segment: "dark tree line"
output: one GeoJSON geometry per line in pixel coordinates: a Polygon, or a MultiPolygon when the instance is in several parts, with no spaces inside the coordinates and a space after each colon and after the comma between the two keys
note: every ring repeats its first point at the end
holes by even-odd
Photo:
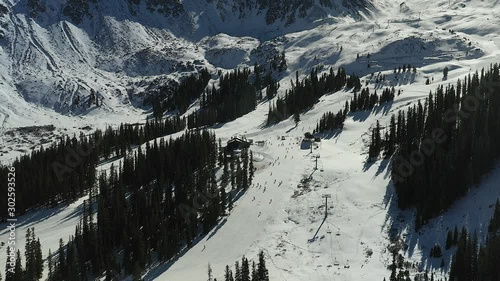
{"type": "Polygon", "coordinates": [[[458,242],[459,235],[458,228],[455,226],[453,233],[450,229],[447,234],[447,238],[445,244],[445,249],[448,250],[453,246],[456,246],[458,242]]]}
{"type": "Polygon", "coordinates": [[[471,186],[479,183],[482,176],[490,171],[500,155],[500,147],[492,144],[500,142],[500,101],[499,88],[500,82],[499,67],[496,63],[488,69],[468,76],[462,81],[458,80],[457,86],[439,87],[434,94],[430,93],[423,106],[420,102],[407,110],[405,114],[401,111],[391,119],[390,132],[386,132],[384,141],[387,157],[395,150],[395,156],[392,161],[392,176],[398,196],[398,204],[400,208],[416,207],[416,221],[415,225],[417,229],[429,219],[448,208],[455,200],[466,194],[471,186]]]}
{"type": "Polygon", "coordinates": [[[380,131],[381,133],[381,127],[379,122],[378,119],[376,125],[372,130],[371,139],[369,147],[369,153],[368,151],[369,156],[368,156],[370,161],[371,160],[376,159],[379,155],[382,148],[382,141],[380,131]]]}
{"type": "Polygon", "coordinates": [[[390,89],[388,88],[384,89],[380,96],[375,92],[370,94],[369,88],[365,88],[359,93],[361,94],[354,93],[354,97],[351,99],[350,106],[350,111],[353,112],[360,111],[369,110],[373,109],[376,105],[381,105],[387,102],[393,101],[395,96],[395,88],[390,89]]]}
{"type": "Polygon", "coordinates": [[[317,124],[314,132],[318,132],[316,133],[322,132],[340,129],[343,129],[345,120],[347,115],[349,106],[347,101],[344,110],[339,110],[336,114],[332,112],[329,111],[323,114],[317,124]]]}
{"type": "Polygon", "coordinates": [[[61,276],[72,276],[73,280],[87,280],[86,276],[106,276],[107,280],[121,279],[132,274],[135,280],[140,280],[141,272],[157,258],[160,262],[167,261],[176,256],[183,247],[191,247],[194,240],[201,235],[208,233],[232,205],[233,193],[244,192],[251,182],[253,175],[253,163],[251,154],[245,149],[240,156],[225,157],[219,162],[221,148],[218,145],[214,134],[207,131],[189,131],[179,138],[145,143],[145,148],[139,147],[133,155],[127,154],[118,168],[112,166],[109,173],[102,173],[97,180],[98,191],[91,188],[89,194],[89,200],[85,202],[81,218],[74,235],[65,246],[62,242],[56,258],[51,260],[50,280],[60,280],[61,276]],[[217,162],[224,171],[219,182],[216,176],[217,162]],[[234,189],[225,192],[230,180],[234,180],[234,189]]]}
{"type": "Polygon", "coordinates": [[[405,65],[407,64],[403,64],[402,68],[401,66],[399,66],[394,68],[394,74],[399,73],[404,72],[402,73],[409,71],[407,72],[413,71],[413,73],[416,73],[417,69],[416,70],[416,66],[412,66],[411,64],[405,65]]]}
{"type": "MultiPolygon", "coordinates": [[[[268,100],[272,99],[276,95],[279,88],[279,83],[275,81],[271,74],[271,70],[266,72],[265,66],[256,64],[254,66],[254,80],[253,84],[258,92],[258,100],[262,100],[263,96],[262,95],[262,90],[266,88],[266,96],[268,100]]],[[[285,63],[285,68],[286,66],[286,60],[285,63]]],[[[284,53],[283,56],[284,59],[284,53]]]]}
{"type": "Polygon", "coordinates": [[[500,272],[498,268],[500,261],[500,232],[500,202],[497,200],[494,213],[488,228],[488,233],[484,245],[479,245],[477,234],[470,235],[464,228],[456,242],[456,252],[452,259],[449,275],[449,281],[489,281],[500,280],[500,272]]]}
{"type": "Polygon", "coordinates": [[[347,76],[343,68],[339,68],[336,75],[331,67],[329,72],[318,77],[318,69],[315,68],[311,70],[310,75],[301,81],[299,80],[297,71],[295,82],[292,81],[292,90],[287,90],[284,97],[279,97],[273,105],[270,104],[267,123],[269,125],[286,119],[294,114],[299,113],[313,106],[319,99],[323,95],[330,92],[336,92],[345,87],[352,88],[356,91],[361,88],[360,79],[354,75],[347,76]]]}
{"type": "Polygon", "coordinates": [[[148,120],[143,124],[122,124],[116,129],[109,127],[104,131],[96,130],[91,137],[95,139],[98,144],[96,147],[94,152],[102,158],[107,159],[114,156],[121,156],[132,149],[132,148],[145,142],[163,136],[175,133],[184,130],[186,127],[186,122],[185,118],[180,118],[178,114],[169,118],[148,120]]]}
{"type": "Polygon", "coordinates": [[[98,107],[102,106],[104,97],[93,89],[90,89],[90,93],[87,97],[83,98],[78,95],[74,98],[73,103],[72,105],[76,107],[90,108],[93,104],[97,107],[98,107]]]}
{"type": "MultiPolygon", "coordinates": [[[[39,238],[36,237],[34,228],[28,228],[26,233],[25,252],[25,266],[23,267],[22,263],[22,259],[19,249],[15,255],[15,264],[13,268],[10,266],[8,258],[7,261],[5,275],[5,281],[36,281],[42,279],[43,269],[43,261],[41,244],[39,238]]],[[[7,256],[12,255],[9,252],[9,247],[7,247],[7,256]]]]}
{"type": "Polygon", "coordinates": [[[170,86],[161,86],[156,92],[151,94],[151,97],[145,100],[145,103],[153,105],[153,116],[156,118],[161,118],[165,111],[179,110],[179,114],[184,114],[192,102],[199,98],[207,86],[210,80],[210,74],[207,69],[203,69],[197,74],[192,74],[180,82],[180,84],[172,89],[170,86]]]}
{"type": "Polygon", "coordinates": [[[368,154],[368,161],[374,161],[383,153],[385,159],[390,158],[394,153],[396,149],[397,140],[401,133],[404,128],[400,127],[400,123],[396,124],[396,120],[394,114],[391,118],[390,124],[388,129],[381,126],[379,121],[377,120],[376,126],[371,129],[371,133],[368,154]]]}
{"type": "MultiPolygon", "coordinates": [[[[133,124],[122,124],[116,129],[109,127],[105,130],[97,130],[89,135],[67,137],[47,147],[34,150],[29,154],[24,155],[15,160],[11,165],[16,168],[16,173],[21,176],[16,177],[16,211],[21,214],[34,207],[53,206],[63,202],[71,202],[85,195],[96,182],[97,175],[95,169],[100,162],[111,157],[123,155],[132,148],[154,138],[174,133],[185,129],[185,120],[177,116],[161,120],[148,121],[145,125],[133,124]]],[[[0,217],[6,217],[7,189],[2,189],[0,196],[1,208],[0,217]]],[[[0,180],[7,183],[8,168],[0,165],[0,180]]]]}
{"type": "MultiPolygon", "coordinates": [[[[258,255],[258,262],[252,261],[251,265],[245,256],[242,257],[241,264],[239,261],[235,261],[234,272],[229,265],[226,266],[224,276],[224,281],[270,281],[268,271],[266,267],[266,262],[264,252],[260,251],[258,255]]],[[[212,280],[211,269],[209,265],[209,280],[212,280]]],[[[217,279],[213,279],[216,281],[217,279]]]]}
{"type": "MultiPolygon", "coordinates": [[[[498,253],[500,250],[500,200],[496,201],[494,213],[489,224],[485,242],[482,246],[479,242],[478,235],[475,233],[471,235],[464,226],[460,232],[457,227],[447,232],[446,247],[446,251],[456,246],[455,253],[451,259],[449,278],[450,281],[493,281],[500,280],[500,272],[497,267],[500,263],[500,257],[498,253]]],[[[388,267],[392,272],[389,280],[394,281],[405,281],[412,280],[409,276],[409,270],[402,270],[404,258],[399,254],[393,253],[393,263],[388,267]],[[397,268],[401,269],[397,275],[397,268]]],[[[438,243],[431,248],[430,257],[438,258],[442,256],[441,246],[438,243]]],[[[433,273],[429,279],[427,271],[422,275],[415,275],[414,280],[422,281],[429,280],[434,280],[433,273]]],[[[443,268],[446,264],[442,257],[440,267],[443,268]]]]}
{"type": "Polygon", "coordinates": [[[275,71],[281,72],[287,69],[287,63],[284,50],[282,52],[273,56],[270,61],[270,68],[275,71]]]}
{"type": "MultiPolygon", "coordinates": [[[[383,90],[382,95],[378,96],[376,92],[370,94],[368,88],[364,88],[359,95],[355,92],[351,102],[346,101],[344,109],[340,110],[336,113],[330,112],[325,113],[320,119],[316,127],[315,132],[321,132],[338,129],[342,129],[344,124],[345,119],[349,111],[354,112],[364,110],[371,110],[377,105],[381,105],[387,102],[393,101],[395,94],[395,88],[391,89],[387,88],[383,90]]],[[[382,149],[382,141],[380,137],[380,127],[379,125],[372,130],[372,139],[369,152],[370,158],[377,157],[382,149]]]]}
{"type": "Polygon", "coordinates": [[[431,248],[430,253],[430,257],[438,258],[442,257],[442,250],[440,245],[438,244],[436,244],[431,248]]]}
{"type": "MultiPolygon", "coordinates": [[[[74,23],[79,24],[83,21],[84,18],[91,15],[90,12],[90,5],[91,3],[95,3],[98,1],[94,0],[69,0],[64,7],[63,12],[63,14],[71,19],[74,23]]],[[[44,8],[41,10],[45,10],[45,6],[44,8]]]]}
{"type": "MultiPolygon", "coordinates": [[[[11,165],[15,168],[17,177],[15,182],[16,210],[17,214],[23,214],[28,210],[35,207],[44,206],[54,206],[63,201],[72,201],[84,195],[89,186],[92,186],[96,180],[96,175],[95,168],[98,162],[98,158],[96,154],[90,152],[97,142],[92,138],[87,138],[83,135],[78,138],[75,136],[66,138],[46,148],[42,147],[18,158],[11,165]]],[[[0,196],[1,208],[0,213],[1,217],[5,218],[7,209],[7,189],[1,189],[0,196]]],[[[8,169],[4,166],[0,166],[0,181],[7,182],[8,169]]]]}
{"type": "Polygon", "coordinates": [[[189,115],[187,119],[189,128],[195,128],[215,124],[221,122],[229,122],[250,112],[256,108],[257,100],[257,89],[254,84],[250,82],[249,77],[251,72],[248,68],[236,70],[221,76],[219,82],[219,87],[212,86],[202,93],[200,100],[200,109],[189,115]]]}

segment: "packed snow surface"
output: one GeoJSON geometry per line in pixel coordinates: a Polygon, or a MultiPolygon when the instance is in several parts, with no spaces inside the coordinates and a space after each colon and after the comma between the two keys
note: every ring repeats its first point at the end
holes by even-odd
{"type": "MultiPolygon", "coordinates": [[[[142,75],[178,78],[179,62],[198,60],[212,71],[251,65],[259,58],[251,51],[264,43],[286,53],[288,71],[282,75],[280,95],[289,87],[297,69],[303,78],[314,66],[323,65],[323,69],[345,67],[348,74],[357,73],[372,91],[394,86],[403,93],[391,103],[368,112],[349,114],[343,131],[332,133],[310,147],[302,141],[303,133],[312,131],[321,115],[327,111],[337,112],[352,96],[352,92],[342,91],[325,96],[309,111],[302,116],[297,127],[291,119],[269,127],[264,127],[269,103],[261,103],[256,110],[234,121],[214,128],[216,135],[226,141],[237,133],[255,141],[264,141],[264,146],[253,145],[257,170],[253,185],[236,203],[233,210],[208,235],[199,238],[194,246],[169,263],[155,264],[144,273],[144,280],[205,280],[209,262],[216,278],[221,281],[225,265],[232,265],[244,255],[253,260],[261,249],[266,253],[271,280],[382,280],[390,274],[387,267],[393,259],[387,249],[390,235],[397,231],[406,247],[405,258],[420,264],[411,274],[428,269],[444,275],[448,268],[439,269],[440,260],[429,258],[429,251],[436,241],[444,245],[447,229],[464,225],[482,236],[493,210],[491,206],[500,195],[500,171],[495,170],[464,198],[458,201],[444,214],[434,219],[418,233],[414,233],[412,211],[399,211],[388,170],[390,162],[380,160],[374,163],[366,163],[370,128],[379,120],[382,126],[388,125],[391,115],[423,99],[439,85],[446,85],[476,70],[500,60],[499,11],[496,1],[410,0],[403,3],[385,0],[373,0],[377,11],[368,18],[334,17],[312,28],[268,38],[233,33],[210,35],[195,42],[176,37],[176,32],[143,26],[140,22],[128,22],[119,18],[106,18],[111,34],[125,33],[132,36],[122,48],[107,52],[97,50],[87,30],[62,21],[58,26],[43,27],[19,15],[1,19],[15,25],[11,30],[25,47],[10,49],[2,43],[0,54],[0,138],[2,143],[0,160],[8,162],[34,147],[40,137],[17,127],[54,125],[55,129],[34,130],[49,142],[62,134],[78,133],[88,126],[95,128],[111,124],[144,120],[148,112],[134,105],[129,89],[139,92],[144,86],[139,79],[142,75]],[[105,106],[86,112],[76,112],[64,106],[72,97],[46,88],[47,81],[64,89],[71,85],[75,93],[97,88],[105,98],[105,106]],[[410,64],[417,67],[417,73],[393,74],[394,67],[410,64]],[[451,69],[448,78],[443,80],[442,70],[446,65],[451,69]],[[384,82],[374,83],[379,72],[387,77],[384,82]],[[324,195],[329,195],[326,220],[324,195]]],[[[24,245],[25,228],[34,227],[42,243],[44,255],[57,249],[60,237],[66,241],[73,234],[82,209],[83,198],[67,206],[31,212],[19,218],[18,245],[24,245]]],[[[1,241],[6,241],[8,234],[5,223],[0,230],[1,241]]],[[[445,251],[444,258],[448,262],[452,251],[445,251]]],[[[115,44],[110,36],[103,43],[115,44]]],[[[0,255],[0,264],[5,264],[5,255],[0,255]]],[[[108,169],[109,164],[98,169],[108,169]]]]}

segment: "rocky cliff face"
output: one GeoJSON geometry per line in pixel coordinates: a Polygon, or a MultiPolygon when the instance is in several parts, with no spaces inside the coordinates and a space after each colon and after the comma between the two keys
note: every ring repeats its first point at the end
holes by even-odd
{"type": "Polygon", "coordinates": [[[24,100],[51,108],[63,113],[86,114],[85,110],[75,109],[73,105],[75,99],[87,96],[94,90],[101,94],[111,110],[118,104],[140,105],[134,102],[133,96],[147,86],[151,80],[157,81],[159,77],[175,79],[184,73],[195,71],[203,67],[210,68],[253,64],[250,58],[251,51],[275,36],[306,29],[318,24],[323,20],[338,17],[357,17],[365,15],[373,8],[368,0],[0,0],[0,69],[1,90],[9,95],[20,95],[24,100]],[[206,40],[221,33],[229,35],[215,40],[206,40]],[[216,46],[202,43],[213,41],[221,44],[216,46]],[[221,54],[234,54],[221,58],[221,54]]]}
{"type": "MultiPolygon", "coordinates": [[[[217,10],[223,22],[228,14],[236,15],[242,19],[253,13],[263,14],[266,24],[272,24],[279,22],[289,25],[294,23],[297,18],[305,18],[312,8],[323,9],[325,12],[334,10],[351,13],[363,12],[371,6],[369,0],[258,0],[197,0],[212,6],[217,10]]],[[[151,13],[156,12],[168,17],[178,17],[191,11],[185,6],[191,6],[188,0],[124,0],[124,5],[128,6],[131,15],[136,15],[141,6],[145,6],[151,13]]],[[[67,0],[60,3],[63,7],[62,11],[64,15],[71,19],[73,23],[80,24],[86,17],[92,18],[94,9],[107,1],[101,0],[67,0]]],[[[29,15],[33,17],[46,11],[46,3],[49,0],[26,0],[29,11],[29,15]]],[[[199,13],[204,11],[193,11],[199,13]]]]}

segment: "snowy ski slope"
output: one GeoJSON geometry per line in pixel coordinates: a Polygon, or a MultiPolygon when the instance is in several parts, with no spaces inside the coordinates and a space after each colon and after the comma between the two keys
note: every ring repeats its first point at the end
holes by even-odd
{"type": "MultiPolygon", "coordinates": [[[[365,165],[370,128],[379,120],[383,126],[389,123],[391,115],[425,97],[440,84],[454,83],[465,75],[500,60],[500,8],[497,1],[409,0],[403,5],[387,0],[373,0],[378,12],[370,19],[339,18],[310,30],[291,33],[272,39],[286,54],[289,69],[281,82],[280,93],[288,89],[297,69],[303,78],[312,67],[322,64],[326,67],[345,67],[348,73],[358,73],[372,90],[394,85],[403,92],[391,105],[348,116],[343,131],[322,140],[312,151],[300,145],[304,132],[312,131],[321,115],[327,111],[337,112],[353,94],[343,91],[325,96],[313,109],[302,115],[297,128],[291,119],[270,127],[264,127],[268,103],[261,103],[256,110],[234,121],[214,128],[216,135],[224,141],[236,134],[267,143],[263,147],[253,146],[258,168],[253,186],[238,200],[229,216],[221,220],[218,226],[175,260],[166,264],[156,264],[144,273],[144,280],[172,280],[193,281],[206,279],[207,265],[211,266],[218,281],[222,278],[225,265],[231,265],[243,255],[254,260],[261,249],[266,253],[271,280],[382,280],[390,274],[387,268],[392,258],[387,249],[391,229],[397,229],[407,247],[405,257],[420,264],[420,270],[435,268],[439,272],[439,259],[429,259],[430,248],[437,240],[443,245],[447,229],[463,225],[482,234],[492,213],[491,206],[500,195],[500,171],[496,170],[486,177],[480,187],[453,205],[449,211],[433,220],[418,234],[413,231],[412,210],[402,212],[397,209],[386,160],[365,165]],[[417,65],[417,73],[394,75],[393,69],[403,64],[417,65]],[[388,76],[385,82],[375,84],[370,74],[380,72],[388,76]],[[325,209],[323,197],[329,193],[328,216],[322,225],[325,209]],[[448,80],[442,80],[442,70],[447,65],[450,69],[448,80]],[[312,177],[305,188],[302,179],[312,177]],[[314,242],[310,240],[322,224],[314,242]],[[424,85],[427,78],[431,78],[431,85],[424,85]],[[318,170],[313,170],[317,156],[318,170]]],[[[20,126],[39,124],[52,124],[76,133],[84,126],[101,127],[106,124],[144,119],[144,112],[110,94],[108,109],[87,113],[78,117],[65,116],[22,97],[5,94],[15,92],[15,82],[0,68],[0,75],[6,79],[0,86],[0,138],[6,138],[4,131],[20,126]]],[[[26,227],[34,227],[42,243],[44,255],[58,248],[59,238],[66,240],[73,234],[82,206],[83,198],[69,206],[29,213],[19,218],[18,243],[23,246],[26,227]]],[[[213,69],[250,63],[248,51],[259,39],[245,38],[242,46],[238,45],[239,37],[218,35],[214,40],[201,42],[202,53],[187,53],[191,57],[202,57],[213,69]],[[208,60],[205,52],[218,47],[229,52],[211,52],[208,60]]],[[[7,240],[6,224],[0,226],[0,241],[7,240]]],[[[14,150],[0,158],[6,161],[19,154],[14,150]]],[[[107,78],[93,82],[97,85],[120,75],[112,76],[106,71],[107,78]]],[[[448,263],[451,252],[447,251],[443,254],[448,263]]],[[[5,256],[0,254],[0,265],[5,264],[5,256]]],[[[99,75],[85,73],[89,78],[99,75]]]]}

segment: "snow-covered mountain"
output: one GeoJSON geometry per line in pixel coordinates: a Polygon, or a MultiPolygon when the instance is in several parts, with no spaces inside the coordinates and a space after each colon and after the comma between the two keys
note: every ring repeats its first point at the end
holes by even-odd
{"type": "MultiPolygon", "coordinates": [[[[146,91],[153,85],[169,84],[188,74],[207,67],[214,74],[216,69],[228,69],[261,63],[283,50],[282,38],[287,34],[338,21],[353,21],[370,15],[375,9],[370,1],[323,0],[307,1],[201,1],[197,0],[171,1],[100,0],[96,1],[26,0],[0,0],[0,124],[3,131],[24,126],[57,124],[55,132],[70,134],[86,126],[96,127],[123,122],[134,122],[144,119],[143,102],[146,91]],[[88,107],[76,106],[76,100],[87,101],[94,90],[104,103],[99,107],[88,107]],[[66,126],[74,122],[79,124],[66,126]]],[[[27,150],[20,148],[19,140],[30,148],[33,144],[28,141],[1,135],[6,145],[5,151],[11,151],[8,160],[27,150]]]]}
{"type": "MultiPolygon", "coordinates": [[[[312,130],[323,112],[340,110],[353,93],[345,91],[323,97],[314,108],[302,115],[299,127],[295,128],[292,119],[263,129],[269,104],[259,104],[256,110],[234,121],[214,128],[215,133],[225,141],[236,133],[267,142],[264,147],[253,147],[259,163],[254,187],[237,202],[234,211],[209,234],[171,263],[153,265],[144,275],[145,280],[201,280],[205,278],[207,264],[211,263],[218,280],[223,274],[223,267],[244,256],[254,257],[257,251],[265,249],[270,265],[270,276],[276,280],[381,280],[389,275],[387,268],[392,258],[387,250],[392,231],[399,232],[405,258],[420,265],[411,272],[413,276],[426,269],[439,271],[438,262],[428,257],[429,250],[437,241],[443,244],[447,229],[463,225],[483,236],[492,211],[491,206],[499,195],[497,170],[476,190],[452,206],[449,211],[429,222],[419,234],[413,231],[411,211],[399,212],[386,161],[365,165],[368,133],[377,120],[383,125],[389,122],[390,116],[422,100],[438,86],[457,83],[457,79],[500,59],[500,21],[497,1],[426,0],[398,2],[387,0],[356,1],[340,0],[281,1],[205,0],[138,1],[133,0],[57,1],[0,0],[0,141],[4,140],[2,160],[7,160],[29,150],[37,141],[55,139],[61,134],[86,131],[87,126],[94,127],[144,119],[147,113],[141,105],[143,93],[152,81],[176,80],[188,73],[207,66],[216,83],[216,70],[225,70],[261,62],[273,54],[285,51],[288,69],[279,75],[281,95],[289,88],[297,70],[301,77],[317,66],[345,69],[362,77],[362,83],[374,91],[392,85],[403,92],[390,107],[348,117],[343,133],[325,140],[310,154],[296,143],[305,131],[312,130]],[[89,96],[92,88],[103,96],[104,106],[97,108],[81,109],[72,106],[75,96],[89,96]],[[308,243],[324,217],[323,194],[333,195],[328,217],[315,243],[308,243]],[[56,129],[46,128],[33,135],[14,127],[55,124],[56,129]],[[395,74],[394,69],[404,64],[418,67],[416,73],[395,74]],[[303,178],[315,172],[314,179],[306,189],[300,189],[303,178]],[[313,170],[315,154],[320,154],[318,171],[313,170]],[[450,70],[448,77],[443,79],[442,70],[447,66],[450,70]],[[380,74],[387,77],[379,82],[380,74]]],[[[83,202],[83,198],[67,207],[30,213],[21,218],[20,233],[34,226],[44,246],[44,255],[57,248],[59,239],[73,234],[83,202]]],[[[451,250],[444,253],[447,263],[452,254],[451,250]]],[[[112,163],[106,163],[97,169],[106,170],[112,163]]],[[[1,230],[1,238],[7,237],[8,231],[1,230]]],[[[6,262],[2,255],[0,265],[6,262]]],[[[446,275],[446,266],[440,273],[446,275]]]]}
{"type": "Polygon", "coordinates": [[[130,103],[130,96],[138,92],[136,84],[156,77],[193,71],[202,67],[233,67],[248,60],[248,53],[266,39],[318,25],[322,21],[337,15],[361,16],[369,13],[370,3],[361,0],[353,1],[322,0],[318,1],[202,1],[196,0],[174,1],[133,1],[127,0],[93,1],[22,0],[18,1],[2,1],[1,23],[0,27],[2,55],[0,62],[3,70],[2,81],[6,86],[5,93],[9,95],[19,94],[28,102],[51,108],[62,113],[83,114],[71,107],[76,95],[88,96],[92,88],[111,100],[124,104],[130,103]],[[232,41],[231,47],[214,39],[206,39],[221,33],[227,34],[232,41]],[[239,43],[243,36],[251,36],[253,42],[247,47],[239,43]],[[216,55],[231,56],[231,51],[236,57],[221,59],[216,55]],[[216,50],[228,50],[222,54],[216,50]],[[231,65],[225,61],[235,61],[231,65]],[[211,45],[202,44],[211,41],[211,45]]]}

